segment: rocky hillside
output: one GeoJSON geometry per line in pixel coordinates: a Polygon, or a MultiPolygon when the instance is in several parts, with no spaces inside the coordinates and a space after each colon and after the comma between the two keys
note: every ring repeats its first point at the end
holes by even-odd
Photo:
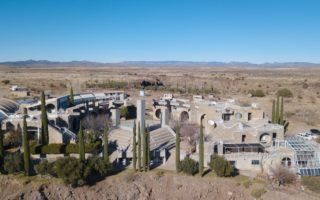
{"type": "Polygon", "coordinates": [[[213,177],[204,177],[204,178],[176,175],[172,173],[150,172],[146,174],[142,173],[135,174],[129,171],[125,171],[117,175],[110,176],[94,185],[77,188],[73,188],[65,185],[58,180],[50,178],[38,177],[27,178],[16,176],[0,176],[0,199],[85,199],[177,199],[241,199],[254,199],[254,192],[260,191],[263,199],[319,199],[316,195],[309,192],[303,192],[299,189],[290,187],[290,188],[273,189],[262,181],[253,181],[248,185],[245,183],[249,180],[245,177],[239,178],[233,178],[225,179],[213,177]]]}

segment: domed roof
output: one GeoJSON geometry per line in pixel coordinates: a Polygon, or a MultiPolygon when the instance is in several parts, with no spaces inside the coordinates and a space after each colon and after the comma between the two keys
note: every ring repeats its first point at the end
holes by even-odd
{"type": "Polygon", "coordinates": [[[6,113],[13,113],[17,110],[18,110],[19,107],[17,103],[9,99],[4,98],[0,98],[0,110],[1,110],[6,113]]]}

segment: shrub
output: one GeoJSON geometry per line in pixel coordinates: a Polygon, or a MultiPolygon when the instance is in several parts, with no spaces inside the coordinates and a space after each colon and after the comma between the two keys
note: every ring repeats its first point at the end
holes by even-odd
{"type": "Polygon", "coordinates": [[[188,157],[185,157],[181,162],[180,160],[179,167],[179,171],[181,171],[186,174],[191,175],[193,175],[197,173],[198,171],[198,165],[196,161],[188,157]]]}
{"type": "Polygon", "coordinates": [[[264,97],[265,95],[265,93],[261,90],[250,90],[249,92],[252,96],[253,97],[264,97]]]}
{"type": "Polygon", "coordinates": [[[128,114],[128,108],[125,106],[121,106],[120,109],[120,117],[123,118],[123,117],[126,118],[128,114]]]}
{"type": "Polygon", "coordinates": [[[23,163],[21,155],[19,152],[15,152],[17,153],[8,154],[5,156],[4,163],[4,168],[5,172],[9,173],[10,174],[22,171],[23,169],[23,163]]]}
{"type": "Polygon", "coordinates": [[[225,177],[232,176],[234,173],[234,167],[228,162],[230,161],[225,160],[224,157],[216,155],[213,155],[209,164],[210,168],[215,172],[217,176],[221,177],[225,177]]]}
{"type": "Polygon", "coordinates": [[[46,175],[46,174],[55,175],[55,173],[53,167],[53,163],[50,163],[46,160],[43,161],[39,164],[35,166],[35,171],[36,169],[37,174],[46,175]]]}
{"type": "MultiPolygon", "coordinates": [[[[79,152],[78,147],[79,149],[79,145],[77,144],[55,144],[41,145],[37,145],[31,144],[30,149],[31,154],[72,154],[77,153],[79,152]]],[[[101,149],[102,144],[101,140],[95,141],[97,142],[85,144],[85,152],[88,153],[93,153],[98,150],[101,149]]]]}
{"type": "Polygon", "coordinates": [[[266,194],[266,190],[263,188],[259,188],[261,189],[256,189],[252,190],[251,194],[254,198],[259,199],[265,192],[266,194]]]}
{"type": "Polygon", "coordinates": [[[6,85],[10,83],[10,80],[5,79],[7,80],[2,80],[2,83],[6,85]]]}
{"type": "Polygon", "coordinates": [[[279,184],[280,185],[290,184],[295,182],[297,178],[297,175],[293,172],[286,168],[280,165],[273,167],[272,169],[271,167],[271,172],[274,178],[279,184]]]}
{"type": "Polygon", "coordinates": [[[277,94],[278,96],[287,97],[293,97],[293,93],[291,92],[292,91],[286,88],[284,88],[279,90],[278,89],[277,94]]]}
{"type": "Polygon", "coordinates": [[[108,171],[110,168],[110,164],[99,157],[95,156],[88,158],[86,166],[85,173],[87,177],[92,176],[98,176],[103,177],[101,176],[106,176],[108,171]]]}
{"type": "Polygon", "coordinates": [[[54,165],[54,169],[57,175],[57,177],[61,178],[65,183],[70,184],[73,186],[81,186],[85,184],[86,183],[86,179],[84,171],[86,166],[82,163],[81,163],[79,159],[71,157],[63,157],[65,158],[60,158],[55,161],[54,165]]]}

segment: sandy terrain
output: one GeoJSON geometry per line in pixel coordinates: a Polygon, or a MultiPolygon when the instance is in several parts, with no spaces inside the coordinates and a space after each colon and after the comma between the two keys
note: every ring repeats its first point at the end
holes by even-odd
{"type": "MultiPolygon", "coordinates": [[[[115,81],[126,85],[119,90],[125,90],[130,94],[133,101],[138,94],[139,87],[136,86],[143,80],[154,80],[157,78],[164,83],[164,85],[173,89],[185,91],[185,88],[194,89],[209,89],[213,88],[216,98],[233,98],[243,103],[255,102],[270,114],[272,100],[276,98],[275,92],[282,88],[289,88],[293,93],[293,98],[285,98],[285,114],[286,118],[290,123],[288,134],[294,134],[301,131],[305,131],[311,128],[320,128],[320,68],[302,68],[290,69],[286,68],[282,69],[277,68],[273,69],[235,68],[142,68],[126,67],[84,68],[52,68],[48,69],[30,68],[10,68],[0,67],[0,97],[16,98],[10,93],[9,88],[11,84],[16,84],[27,87],[33,91],[31,95],[38,95],[41,90],[50,90],[54,96],[69,93],[69,87],[70,83],[73,85],[75,92],[94,91],[104,91],[114,89],[103,86],[88,89],[88,84],[97,84],[109,81],[115,81]],[[253,89],[262,89],[267,96],[260,98],[253,98],[248,96],[248,92],[253,89]],[[10,79],[10,83],[6,85],[1,81],[10,79]]],[[[150,94],[149,99],[158,98],[169,91],[145,91],[150,94]]],[[[189,99],[193,94],[181,94],[175,91],[175,96],[182,96],[189,99]]],[[[193,93],[198,93],[207,96],[194,90],[193,93]]]]}

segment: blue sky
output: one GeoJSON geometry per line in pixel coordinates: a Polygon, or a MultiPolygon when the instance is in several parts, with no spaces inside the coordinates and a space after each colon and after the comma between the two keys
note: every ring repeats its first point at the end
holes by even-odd
{"type": "Polygon", "coordinates": [[[29,0],[0,0],[0,61],[9,61],[31,59],[43,59],[57,61],[86,60],[104,62],[115,62],[133,60],[151,60],[155,61],[166,60],[207,61],[247,61],[255,63],[297,61],[320,62],[320,0],[191,0],[29,0]]]}

